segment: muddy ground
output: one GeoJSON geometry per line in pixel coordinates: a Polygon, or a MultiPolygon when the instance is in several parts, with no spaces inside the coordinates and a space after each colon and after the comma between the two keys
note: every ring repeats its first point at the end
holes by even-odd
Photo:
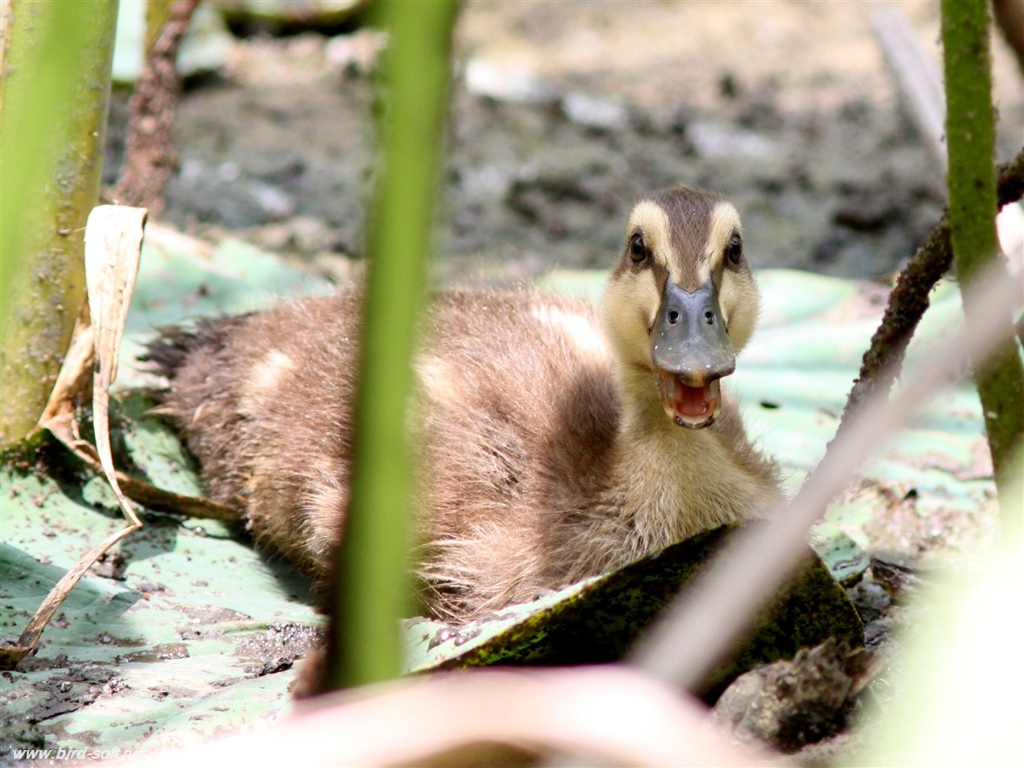
{"type": "MultiPolygon", "coordinates": [[[[747,249],[756,265],[798,268],[846,276],[878,277],[891,272],[912,253],[941,212],[944,195],[941,167],[907,118],[871,27],[878,12],[895,9],[906,15],[926,50],[938,61],[938,3],[776,2],[510,2],[466,4],[456,33],[456,70],[439,227],[438,272],[446,280],[517,279],[555,268],[606,267],[619,249],[624,218],[635,198],[648,190],[681,182],[715,188],[735,200],[745,217],[747,249]]],[[[259,33],[232,42],[227,63],[216,73],[188,84],[174,132],[181,168],[168,187],[165,219],[190,231],[215,237],[230,231],[274,251],[297,254],[326,272],[345,272],[344,256],[360,256],[366,197],[373,177],[373,32],[356,24],[348,33],[330,36],[309,30],[283,38],[259,33]]],[[[995,40],[1002,156],[1019,148],[1024,124],[1024,85],[1009,53],[995,40]]],[[[107,179],[117,171],[126,112],[122,93],[111,124],[107,179]]]]}

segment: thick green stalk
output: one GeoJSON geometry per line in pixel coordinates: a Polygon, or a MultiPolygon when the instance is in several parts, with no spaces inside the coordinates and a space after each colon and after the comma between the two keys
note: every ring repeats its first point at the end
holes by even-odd
{"type": "Polygon", "coordinates": [[[89,211],[98,202],[110,85],[110,78],[117,0],[40,0],[8,4],[3,33],[3,73],[0,89],[0,347],[0,445],[29,432],[44,408],[84,297],[83,231],[89,211]]]}
{"type": "Polygon", "coordinates": [[[411,607],[408,575],[410,535],[408,523],[413,490],[407,412],[413,381],[411,364],[431,242],[431,229],[450,70],[450,47],[456,4],[448,0],[427,2],[388,2],[381,7],[391,35],[386,66],[386,110],[382,126],[383,164],[368,231],[369,270],[366,287],[359,390],[356,402],[349,515],[336,571],[334,620],[330,642],[332,665],[326,679],[330,687],[352,686],[392,678],[400,673],[402,653],[398,621],[411,607]]]}
{"type": "MultiPolygon", "coordinates": [[[[970,323],[973,309],[968,292],[973,278],[986,268],[1005,269],[1005,263],[997,257],[999,246],[995,224],[997,205],[994,161],[995,143],[995,118],[992,98],[988,11],[986,0],[941,0],[946,97],[947,101],[946,134],[949,163],[949,217],[954,258],[964,296],[965,313],[970,323]]],[[[1024,372],[1016,343],[1011,342],[987,364],[980,360],[974,361],[975,378],[981,401],[997,485],[1003,490],[1010,479],[1014,449],[1024,435],[1024,372]]],[[[1007,329],[1013,322],[1007,317],[1007,329]]]]}

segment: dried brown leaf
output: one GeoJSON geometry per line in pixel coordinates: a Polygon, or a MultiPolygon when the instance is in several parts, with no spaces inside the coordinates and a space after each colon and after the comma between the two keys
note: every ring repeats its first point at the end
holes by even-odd
{"type": "Polygon", "coordinates": [[[55,433],[66,436],[68,444],[81,454],[84,450],[75,435],[71,405],[83,377],[83,369],[90,357],[86,342],[91,336],[93,344],[93,404],[97,459],[120,504],[129,525],[113,533],[83,555],[52,589],[26,627],[15,646],[4,649],[3,663],[12,666],[35,650],[41,633],[69,593],[97,559],[119,540],[140,528],[142,524],[120,487],[111,454],[109,431],[109,389],[116,376],[119,351],[136,278],[147,211],[143,209],[114,206],[98,206],[89,215],[85,236],[85,253],[88,305],[79,318],[79,340],[66,361],[67,372],[58,377],[60,391],[51,396],[47,411],[53,413],[45,425],[55,433]]]}

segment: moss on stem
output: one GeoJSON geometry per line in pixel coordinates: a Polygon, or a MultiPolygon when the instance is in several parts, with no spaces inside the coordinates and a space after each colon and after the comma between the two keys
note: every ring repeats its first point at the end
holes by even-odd
{"type": "Polygon", "coordinates": [[[99,195],[117,5],[116,0],[84,0],[72,3],[42,0],[13,4],[3,29],[3,74],[0,89],[0,201],[0,387],[0,443],[5,444],[26,434],[35,424],[46,403],[85,294],[83,239],[85,222],[99,195]]]}

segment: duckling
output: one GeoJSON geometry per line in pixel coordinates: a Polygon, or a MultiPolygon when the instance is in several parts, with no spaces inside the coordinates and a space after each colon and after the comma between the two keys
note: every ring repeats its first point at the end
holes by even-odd
{"type": "MultiPolygon", "coordinates": [[[[623,250],[607,282],[600,313],[585,301],[527,290],[449,291],[435,298],[424,322],[423,342],[414,362],[419,390],[410,411],[418,462],[417,571],[428,611],[450,621],[466,620],[625,564],[705,529],[755,516],[779,498],[778,469],[749,442],[735,405],[719,386],[755,330],[760,297],[743,249],[740,217],[735,207],[716,193],[680,186],[640,199],[629,214],[623,250]]],[[[212,499],[236,507],[258,543],[283,554],[322,584],[342,535],[347,503],[360,305],[359,287],[348,287],[331,296],[293,301],[245,316],[201,321],[194,330],[174,330],[151,344],[149,358],[171,383],[160,410],[182,429],[212,499]]]]}

